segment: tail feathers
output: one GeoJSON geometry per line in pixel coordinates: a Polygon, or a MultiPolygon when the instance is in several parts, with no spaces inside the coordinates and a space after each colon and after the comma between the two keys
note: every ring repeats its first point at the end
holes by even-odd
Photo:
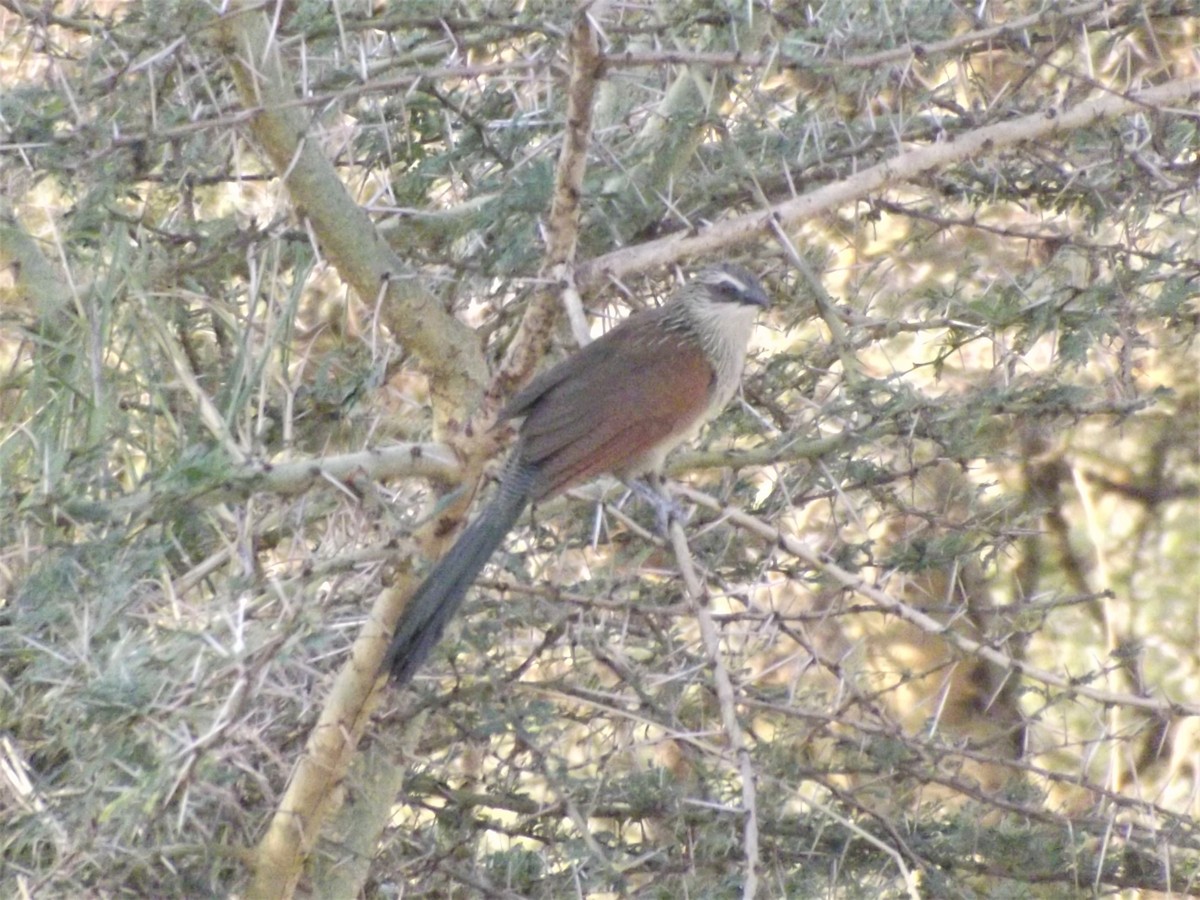
{"type": "Polygon", "coordinates": [[[427,658],[479,573],[516,522],[529,501],[529,474],[517,469],[504,478],[497,496],[478,518],[467,527],[449,551],[437,563],[410,599],[394,634],[383,664],[397,685],[406,683],[427,658]]]}

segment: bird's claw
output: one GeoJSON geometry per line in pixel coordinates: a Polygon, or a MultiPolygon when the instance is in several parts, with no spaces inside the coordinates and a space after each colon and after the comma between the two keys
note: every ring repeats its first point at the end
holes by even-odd
{"type": "Polygon", "coordinates": [[[631,489],[646,501],[652,505],[655,510],[657,527],[660,534],[665,537],[669,536],[671,524],[676,521],[685,524],[690,520],[693,510],[686,507],[669,495],[665,483],[660,480],[647,478],[634,480],[630,484],[631,489]]]}

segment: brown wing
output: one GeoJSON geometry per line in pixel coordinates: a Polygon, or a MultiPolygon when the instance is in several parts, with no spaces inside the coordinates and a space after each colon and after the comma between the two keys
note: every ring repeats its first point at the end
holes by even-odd
{"type": "Polygon", "coordinates": [[[538,477],[533,490],[535,500],[602,473],[635,474],[657,465],[664,453],[689,434],[707,411],[714,372],[701,348],[690,335],[662,327],[661,309],[637,314],[530,383],[505,409],[505,417],[524,416],[518,448],[522,461],[537,467],[538,477]]]}

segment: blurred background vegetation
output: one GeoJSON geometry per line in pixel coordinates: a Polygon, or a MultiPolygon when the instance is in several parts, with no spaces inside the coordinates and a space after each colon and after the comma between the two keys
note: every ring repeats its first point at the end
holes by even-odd
{"type": "MultiPolygon", "coordinates": [[[[674,464],[674,476],[810,546],[945,629],[921,629],[721,515],[699,507],[687,529],[709,590],[757,796],[754,848],[747,845],[745,773],[731,752],[698,622],[646,511],[591,488],[537,510],[485,574],[462,618],[411,691],[385,693],[300,884],[313,896],[737,897],[753,856],[761,897],[1047,897],[1200,892],[1200,376],[1200,128],[1190,101],[987,152],[844,204],[776,237],[732,238],[721,255],[761,272],[776,302],[755,339],[743,396],[674,464]]],[[[0,771],[0,892],[5,896],[210,896],[245,890],[260,840],[370,603],[415,553],[409,536],[445,486],[424,477],[271,478],[360,450],[433,440],[429,374],[377,298],[355,294],[321,252],[299,206],[253,141],[206,3],[1,1],[0,13],[0,771]]],[[[953,141],[981,127],[1196,75],[1197,21],[1192,3],[680,2],[596,5],[604,54],[578,234],[580,262],[804,194],[914,147],[953,141]]],[[[564,118],[570,5],[560,2],[301,2],[264,5],[313,140],[419,285],[475,330],[490,362],[499,360],[535,291],[564,118]]],[[[707,260],[669,259],[583,296],[597,328],[669,293],[675,271],[707,260]]]]}

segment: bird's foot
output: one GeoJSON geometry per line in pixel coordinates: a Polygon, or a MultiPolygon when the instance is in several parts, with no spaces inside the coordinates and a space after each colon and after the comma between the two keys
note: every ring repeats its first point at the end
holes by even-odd
{"type": "Polygon", "coordinates": [[[686,523],[692,514],[690,510],[671,497],[666,484],[662,479],[650,477],[635,479],[628,484],[631,490],[654,507],[656,515],[656,523],[659,533],[665,537],[669,536],[671,523],[675,521],[686,523]]]}

